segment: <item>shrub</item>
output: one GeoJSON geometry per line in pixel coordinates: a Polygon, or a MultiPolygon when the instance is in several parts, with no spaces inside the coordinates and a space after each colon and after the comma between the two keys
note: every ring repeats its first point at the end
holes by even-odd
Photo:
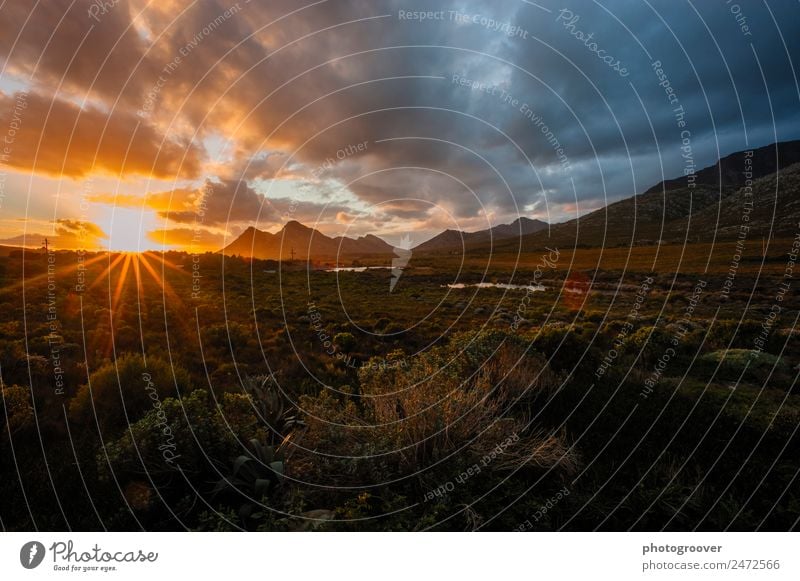
{"type": "Polygon", "coordinates": [[[170,365],[158,357],[149,357],[146,365],[140,354],[124,354],[114,362],[108,363],[90,375],[90,381],[81,387],[70,405],[70,415],[73,420],[86,426],[93,426],[97,422],[102,433],[118,433],[139,419],[167,396],[181,396],[187,394],[191,389],[188,373],[180,367],[170,365]]]}
{"type": "Polygon", "coordinates": [[[360,369],[361,408],[349,398],[339,398],[326,391],[316,398],[306,398],[300,406],[307,414],[308,430],[303,439],[305,448],[330,455],[363,456],[364,460],[350,459],[337,466],[334,459],[303,453],[305,468],[323,470],[327,482],[337,484],[364,483],[364,478],[381,479],[390,474],[415,471],[456,454],[460,460],[474,462],[490,454],[492,469],[512,469],[524,466],[551,467],[557,464],[565,471],[573,470],[577,461],[560,436],[530,424],[530,407],[538,397],[547,394],[558,385],[558,379],[541,355],[526,351],[524,343],[513,337],[498,332],[478,335],[456,335],[449,344],[419,355],[406,365],[366,365],[360,369]],[[501,443],[505,443],[499,453],[492,454],[501,443]]]}
{"type": "Polygon", "coordinates": [[[791,374],[791,369],[780,357],[764,352],[754,354],[750,349],[729,349],[711,352],[699,358],[697,369],[711,374],[718,366],[717,377],[724,380],[734,381],[740,378],[760,383],[765,383],[770,375],[773,382],[777,379],[784,379],[791,374]]]}
{"type": "Polygon", "coordinates": [[[343,332],[335,335],[333,341],[335,346],[339,348],[342,352],[348,353],[352,351],[356,346],[356,339],[351,333],[347,332],[343,332]]]}

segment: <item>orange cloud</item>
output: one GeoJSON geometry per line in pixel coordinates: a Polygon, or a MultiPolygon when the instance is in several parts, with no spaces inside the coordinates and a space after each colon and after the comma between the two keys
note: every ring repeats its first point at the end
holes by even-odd
{"type": "Polygon", "coordinates": [[[336,214],[336,220],[340,223],[344,224],[348,224],[352,223],[356,220],[356,216],[353,215],[346,212],[341,211],[336,214]]]}
{"type": "Polygon", "coordinates": [[[190,211],[194,210],[201,197],[201,190],[180,188],[168,191],[149,193],[143,195],[133,194],[118,194],[102,192],[88,196],[89,201],[116,207],[139,208],[145,207],[161,213],[190,211]]]}
{"type": "Polygon", "coordinates": [[[0,240],[0,244],[13,246],[40,247],[46,238],[53,249],[85,249],[94,250],[102,247],[107,235],[101,228],[92,222],[64,219],[58,219],[51,226],[47,226],[49,233],[45,234],[36,232],[27,233],[0,240]]]}
{"type": "Polygon", "coordinates": [[[4,144],[10,149],[5,158],[7,165],[24,170],[52,175],[79,178],[96,171],[118,176],[135,175],[151,175],[158,178],[169,179],[198,176],[200,168],[200,152],[197,147],[168,140],[151,126],[143,123],[134,115],[121,112],[106,113],[94,107],[82,109],[72,102],[56,99],[51,100],[37,93],[9,95],[0,93],[0,125],[9,127],[13,122],[18,128],[11,141],[4,144]]]}
{"type": "Polygon", "coordinates": [[[64,219],[60,219],[56,221],[55,229],[58,245],[63,248],[87,248],[91,249],[96,248],[102,245],[102,240],[107,238],[106,233],[98,226],[92,222],[64,219]]]}
{"type": "Polygon", "coordinates": [[[171,229],[167,228],[151,231],[147,235],[150,240],[164,247],[179,247],[184,250],[192,252],[216,251],[222,246],[224,239],[223,235],[211,231],[206,228],[175,228],[171,229]]]}
{"type": "Polygon", "coordinates": [[[0,13],[0,54],[9,60],[5,71],[30,80],[37,86],[49,89],[58,86],[60,90],[83,96],[87,91],[94,97],[101,97],[112,102],[118,98],[122,101],[132,101],[138,97],[137,76],[151,74],[154,67],[144,56],[147,46],[131,23],[131,11],[127,2],[97,2],[93,0],[58,1],[45,4],[34,0],[11,0],[3,3],[0,13]],[[104,5],[103,13],[93,18],[91,14],[104,5]]]}

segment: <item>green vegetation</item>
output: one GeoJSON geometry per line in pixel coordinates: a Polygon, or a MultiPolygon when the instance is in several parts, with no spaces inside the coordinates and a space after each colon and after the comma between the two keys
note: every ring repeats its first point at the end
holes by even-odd
{"type": "Polygon", "coordinates": [[[58,253],[50,296],[45,255],[30,253],[18,254],[1,257],[0,373],[2,377],[0,520],[6,529],[217,530],[524,530],[787,529],[795,526],[800,512],[796,429],[799,424],[797,298],[789,292],[783,299],[779,316],[764,335],[786,258],[767,255],[762,272],[743,259],[729,298],[722,299],[726,246],[707,273],[697,273],[705,244],[687,252],[689,267],[652,271],[648,260],[589,266],[588,249],[577,270],[566,253],[541,279],[545,292],[446,287],[454,282],[528,282],[540,256],[523,260],[513,274],[503,254],[488,268],[434,269],[426,258],[413,262],[390,294],[390,270],[326,273],[291,264],[271,273],[262,263],[209,254],[199,256],[199,293],[188,254],[147,255],[123,274],[123,258],[109,271],[117,256],[58,253]],[[701,275],[708,283],[694,305],[691,295],[701,275]],[[638,304],[637,292],[648,275],[654,281],[638,304]],[[85,265],[85,289],[77,293],[79,264],[85,265]]]}

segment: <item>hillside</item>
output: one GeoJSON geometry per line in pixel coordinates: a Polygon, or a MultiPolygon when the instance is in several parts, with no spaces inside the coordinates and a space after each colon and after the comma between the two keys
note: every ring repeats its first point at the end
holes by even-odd
{"type": "Polygon", "coordinates": [[[16,246],[0,245],[0,256],[8,256],[13,253],[20,252],[24,250],[28,250],[30,252],[35,252],[35,250],[30,249],[26,249],[20,246],[16,246]]]}
{"type": "Polygon", "coordinates": [[[693,239],[709,240],[715,233],[718,240],[729,240],[736,239],[742,231],[743,236],[751,240],[756,238],[792,236],[796,234],[800,220],[800,162],[780,171],[754,181],[752,188],[752,198],[747,188],[740,188],[723,200],[721,204],[710,206],[670,224],[671,230],[676,232],[685,231],[689,226],[693,239]],[[747,213],[748,202],[752,202],[752,210],[747,213]],[[746,232],[741,229],[742,225],[746,226],[746,232]]]}
{"type": "MultiPolygon", "coordinates": [[[[736,239],[741,224],[745,197],[743,151],[728,156],[713,166],[701,171],[707,180],[713,169],[722,167],[723,188],[699,182],[695,188],[675,187],[681,180],[666,181],[667,192],[660,184],[642,194],[616,202],[579,218],[551,226],[549,232],[536,233],[522,237],[523,251],[535,251],[547,245],[567,247],[589,247],[640,246],[663,242],[676,243],[736,239]],[[737,176],[733,168],[737,163],[740,168],[737,176]]],[[[787,164],[798,155],[800,141],[792,141],[753,150],[753,189],[754,209],[750,222],[750,237],[766,235],[772,226],[772,237],[793,235],[800,220],[800,163],[787,164]],[[773,156],[777,148],[780,159],[771,163],[763,156],[771,150],[773,156]],[[770,167],[777,166],[781,171],[764,174],[770,167]]],[[[473,252],[512,252],[519,248],[517,243],[506,240],[496,243],[492,249],[486,244],[473,248],[473,252]]]]}
{"type": "MultiPolygon", "coordinates": [[[[744,168],[746,151],[739,151],[722,158],[716,163],[695,173],[695,183],[713,189],[717,189],[720,183],[723,188],[738,188],[745,184],[744,168]]],[[[800,140],[775,143],[752,150],[752,165],[753,179],[764,177],[793,164],[800,162],[800,140]]],[[[662,182],[648,189],[645,193],[667,191],[681,189],[686,186],[686,177],[681,177],[662,182]]]]}
{"type": "Polygon", "coordinates": [[[414,248],[414,252],[429,253],[427,252],[459,251],[476,246],[481,246],[503,240],[512,239],[542,231],[548,228],[548,224],[542,221],[525,217],[521,217],[511,223],[499,225],[489,229],[473,232],[465,232],[448,229],[438,235],[414,248]]]}
{"type": "MultiPolygon", "coordinates": [[[[448,229],[412,249],[415,255],[458,254],[465,252],[478,255],[501,252],[535,251],[547,245],[565,247],[588,247],[643,246],[662,243],[677,243],[735,239],[738,235],[747,194],[745,190],[745,152],[735,152],[698,172],[695,188],[686,187],[685,178],[667,180],[638,195],[618,201],[573,220],[551,225],[539,220],[521,217],[513,222],[474,232],[465,232],[448,229]]],[[[800,141],[790,141],[753,149],[752,168],[754,209],[750,218],[750,237],[793,235],[800,216],[800,141]]],[[[292,220],[277,233],[272,234],[251,227],[223,250],[223,254],[272,259],[290,259],[292,248],[297,259],[319,259],[394,258],[393,247],[375,235],[368,235],[356,239],[344,237],[332,238],[292,220]]]]}

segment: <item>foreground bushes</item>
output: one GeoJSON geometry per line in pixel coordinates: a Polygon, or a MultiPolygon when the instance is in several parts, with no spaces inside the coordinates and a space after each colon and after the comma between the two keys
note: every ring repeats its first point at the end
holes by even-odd
{"type": "MultiPolygon", "coordinates": [[[[558,386],[560,377],[549,368],[543,355],[527,350],[524,341],[501,333],[454,336],[450,342],[406,361],[395,358],[393,366],[374,362],[359,371],[360,387],[359,393],[338,393],[328,389],[316,397],[305,397],[301,403],[307,427],[301,439],[304,450],[296,450],[289,470],[296,477],[335,487],[380,485],[393,482],[392,488],[408,494],[452,480],[454,474],[481,474],[485,486],[487,474],[510,473],[521,471],[567,475],[576,471],[577,459],[561,432],[545,426],[536,417],[537,406],[542,405],[558,386]]],[[[357,507],[363,517],[365,504],[357,507]]]]}

